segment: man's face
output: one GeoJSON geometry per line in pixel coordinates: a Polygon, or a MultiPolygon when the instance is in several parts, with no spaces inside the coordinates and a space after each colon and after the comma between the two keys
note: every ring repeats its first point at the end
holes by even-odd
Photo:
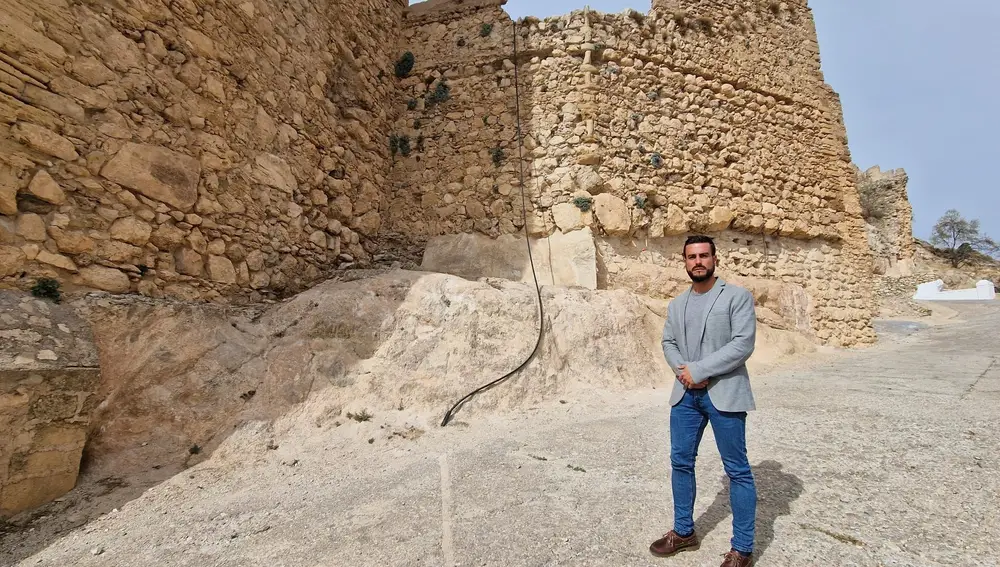
{"type": "Polygon", "coordinates": [[[713,277],[715,266],[715,258],[712,254],[711,243],[695,243],[687,245],[684,252],[685,266],[687,272],[692,281],[696,282],[702,282],[708,280],[713,277]]]}

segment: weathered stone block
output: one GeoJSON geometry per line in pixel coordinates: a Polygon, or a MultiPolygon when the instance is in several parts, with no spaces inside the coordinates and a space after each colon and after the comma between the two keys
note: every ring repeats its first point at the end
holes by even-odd
{"type": "Polygon", "coordinates": [[[80,274],[82,282],[87,286],[114,293],[124,293],[129,291],[131,287],[131,283],[127,275],[119,270],[96,265],[92,265],[81,269],[80,274]]]}
{"type": "Polygon", "coordinates": [[[67,271],[76,272],[78,269],[71,259],[60,254],[53,254],[44,249],[39,251],[35,259],[36,261],[56,267],[67,271]]]}
{"type": "Polygon", "coordinates": [[[76,160],[79,156],[72,142],[66,138],[44,127],[27,122],[18,122],[11,132],[15,140],[19,141],[40,152],[68,161],[76,160]]]}
{"type": "Polygon", "coordinates": [[[0,488],[0,517],[11,516],[19,512],[37,507],[49,502],[73,489],[79,471],[72,471],[50,476],[45,476],[25,479],[7,484],[0,488]]]}
{"type": "Polygon", "coordinates": [[[5,337],[0,343],[0,518],[44,503],[72,488],[77,474],[90,416],[97,401],[93,394],[99,386],[101,378],[90,328],[69,305],[46,302],[21,293],[0,292],[0,326],[5,337]]]}
{"type": "Polygon", "coordinates": [[[56,476],[68,473],[77,474],[79,467],[81,455],[80,450],[72,449],[68,451],[57,451],[53,450],[14,454],[11,459],[8,471],[8,482],[15,483],[24,479],[56,476]]]}
{"type": "Polygon", "coordinates": [[[236,272],[231,260],[227,257],[221,256],[209,255],[207,263],[207,272],[209,277],[214,281],[227,284],[236,284],[236,272]]]}
{"type": "Polygon", "coordinates": [[[605,193],[594,196],[594,209],[596,217],[608,235],[616,236],[627,235],[631,227],[631,220],[628,207],[623,200],[613,195],[605,193]]]}
{"type": "Polygon", "coordinates": [[[5,277],[15,275],[21,271],[26,260],[26,256],[20,248],[9,246],[0,246],[0,277],[5,277]]]}
{"type": "Polygon", "coordinates": [[[552,207],[553,220],[560,231],[565,233],[580,229],[585,226],[584,219],[584,212],[578,207],[571,203],[559,203],[552,207]]]}
{"type": "Polygon", "coordinates": [[[51,450],[62,451],[82,449],[86,439],[86,431],[78,426],[50,425],[40,429],[35,432],[31,447],[33,451],[47,451],[51,450]]]}
{"type": "MultiPolygon", "coordinates": [[[[533,282],[531,268],[523,235],[507,234],[494,239],[482,234],[459,234],[437,237],[428,243],[421,265],[422,270],[447,273],[470,279],[482,277],[497,277],[516,281],[533,282]]],[[[532,258],[539,281],[554,285],[587,287],[595,290],[597,286],[596,252],[591,231],[586,228],[565,234],[557,232],[546,238],[531,239],[532,258]]]]}
{"type": "Polygon", "coordinates": [[[39,395],[32,403],[30,407],[28,417],[31,419],[45,422],[71,418],[76,415],[79,402],[79,397],[75,394],[57,392],[39,395]]]}
{"type": "Polygon", "coordinates": [[[149,241],[152,231],[152,227],[147,223],[133,217],[127,217],[116,220],[112,225],[110,229],[110,235],[114,239],[126,242],[136,246],[142,246],[149,241]]]}
{"type": "Polygon", "coordinates": [[[66,195],[57,182],[44,170],[39,170],[32,179],[28,187],[28,192],[38,198],[46,202],[57,205],[62,204],[66,202],[66,195]]]}
{"type": "Polygon", "coordinates": [[[17,234],[21,236],[27,240],[40,242],[45,240],[47,236],[44,220],[38,215],[33,213],[26,213],[18,216],[17,230],[17,234]]]}
{"type": "Polygon", "coordinates": [[[174,253],[175,267],[179,273],[196,277],[200,277],[204,270],[204,261],[202,256],[194,250],[189,248],[181,248],[174,253]]]}
{"type": "Polygon", "coordinates": [[[16,215],[18,211],[17,206],[16,196],[19,186],[19,181],[13,169],[0,164],[0,214],[11,216],[16,215]]]}
{"type": "Polygon", "coordinates": [[[194,158],[162,147],[129,142],[101,169],[101,176],[155,200],[163,202],[183,211],[190,210],[197,200],[197,189],[201,171],[201,163],[194,158]]]}
{"type": "Polygon", "coordinates": [[[287,162],[280,157],[272,154],[259,154],[255,160],[255,166],[253,169],[253,178],[255,182],[276,188],[286,193],[291,193],[297,186],[296,180],[287,162]]]}

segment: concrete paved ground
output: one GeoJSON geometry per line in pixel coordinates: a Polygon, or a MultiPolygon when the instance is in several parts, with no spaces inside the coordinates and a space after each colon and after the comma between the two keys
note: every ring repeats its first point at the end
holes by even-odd
{"type": "MultiPolygon", "coordinates": [[[[726,483],[710,429],[706,431],[698,466],[697,530],[704,539],[701,549],[663,560],[649,556],[646,546],[671,527],[667,387],[623,396],[600,392],[502,416],[486,417],[460,413],[454,426],[431,428],[413,441],[394,434],[400,427],[373,419],[270,451],[247,451],[247,459],[215,458],[153,487],[99,519],[57,533],[57,519],[39,519],[32,531],[7,534],[0,542],[0,565],[310,566],[409,565],[515,566],[718,566],[729,544],[731,518],[726,483]]],[[[892,337],[876,349],[831,358],[753,379],[759,409],[749,417],[749,453],[758,483],[757,565],[1000,566],[1000,305],[957,306],[965,322],[914,330],[882,326],[892,337]]]]}

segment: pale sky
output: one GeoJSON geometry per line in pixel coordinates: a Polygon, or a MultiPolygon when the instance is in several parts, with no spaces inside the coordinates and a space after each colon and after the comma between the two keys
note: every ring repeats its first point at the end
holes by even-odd
{"type": "MultiPolygon", "coordinates": [[[[968,219],[980,219],[982,232],[1000,240],[1000,185],[990,167],[1000,163],[1000,143],[993,136],[1000,133],[1000,37],[994,30],[1000,19],[1000,0],[956,0],[949,2],[922,0],[808,0],[816,21],[824,78],[841,96],[853,162],[863,169],[878,164],[883,170],[904,168],[909,176],[908,195],[914,211],[913,235],[928,241],[933,224],[948,208],[955,208],[968,219]]],[[[587,4],[587,0],[509,0],[504,8],[513,19],[528,15],[540,17],[562,15],[587,4]]],[[[590,0],[590,9],[613,13],[632,8],[644,13],[649,10],[649,1],[627,0],[590,0]]]]}

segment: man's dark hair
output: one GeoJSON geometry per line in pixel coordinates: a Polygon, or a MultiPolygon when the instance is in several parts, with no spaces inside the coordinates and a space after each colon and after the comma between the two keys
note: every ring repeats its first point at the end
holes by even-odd
{"type": "Polygon", "coordinates": [[[713,257],[716,255],[716,248],[713,238],[703,235],[692,235],[686,240],[682,249],[682,256],[686,256],[686,248],[689,244],[702,243],[709,243],[713,257]]]}

